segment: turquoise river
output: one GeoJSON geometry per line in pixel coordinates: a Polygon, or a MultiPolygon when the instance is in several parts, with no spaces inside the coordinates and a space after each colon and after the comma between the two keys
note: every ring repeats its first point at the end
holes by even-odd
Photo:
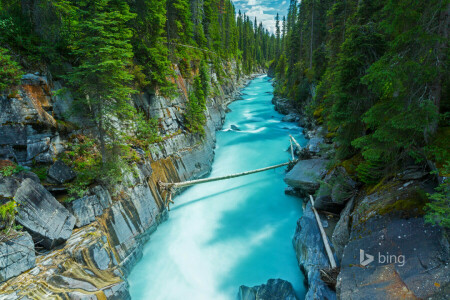
{"type": "MultiPolygon", "coordinates": [[[[184,299],[207,300],[236,299],[240,285],[254,286],[262,284],[273,277],[291,281],[299,299],[303,299],[305,294],[304,278],[298,266],[292,242],[297,220],[302,214],[301,200],[284,194],[284,167],[264,172],[228,180],[202,184],[189,188],[176,198],[168,220],[161,224],[145,246],[143,257],[132,271],[129,277],[132,300],[179,300],[184,299]]],[[[282,117],[272,106],[273,89],[269,76],[260,76],[253,80],[243,91],[242,100],[232,102],[222,131],[217,133],[217,146],[210,176],[216,177],[278,164],[290,159],[288,134],[293,134],[302,146],[306,143],[300,128],[293,123],[281,122],[282,117]],[[231,125],[237,126],[240,130],[231,130],[231,125]]]]}

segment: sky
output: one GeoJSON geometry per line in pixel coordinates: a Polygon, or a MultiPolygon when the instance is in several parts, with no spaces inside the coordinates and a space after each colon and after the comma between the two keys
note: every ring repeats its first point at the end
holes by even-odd
{"type": "Polygon", "coordinates": [[[280,15],[280,20],[282,20],[282,16],[286,15],[289,5],[289,0],[233,0],[236,8],[236,14],[240,9],[242,13],[246,13],[250,18],[253,21],[256,16],[258,23],[262,22],[264,27],[274,34],[275,30],[275,18],[277,13],[281,14],[280,15]]]}

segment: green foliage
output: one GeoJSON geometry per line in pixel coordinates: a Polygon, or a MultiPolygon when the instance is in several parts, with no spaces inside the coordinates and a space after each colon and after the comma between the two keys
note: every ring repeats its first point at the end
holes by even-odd
{"type": "Polygon", "coordinates": [[[67,144],[67,150],[60,155],[61,160],[73,169],[77,174],[75,180],[67,184],[69,197],[65,200],[69,202],[84,196],[88,191],[90,186],[95,183],[101,183],[105,185],[113,186],[121,182],[123,177],[123,173],[131,171],[131,164],[141,159],[134,150],[126,144],[110,146],[108,149],[110,159],[102,163],[102,157],[98,149],[98,145],[94,139],[81,135],[77,135],[72,142],[67,144]]]}
{"type": "Polygon", "coordinates": [[[154,118],[148,120],[144,113],[140,112],[136,116],[135,123],[136,121],[136,126],[134,131],[134,135],[128,137],[128,141],[132,144],[136,146],[140,147],[148,151],[151,144],[161,141],[161,137],[159,136],[158,127],[158,120],[154,118]]]}
{"type": "Polygon", "coordinates": [[[15,225],[15,217],[17,213],[17,203],[14,201],[8,201],[0,206],[0,229],[4,229],[3,230],[7,235],[9,233],[11,229],[13,229],[18,230],[22,228],[20,225],[15,225]]]}
{"type": "Polygon", "coordinates": [[[68,200],[73,200],[84,195],[87,191],[89,186],[97,180],[103,178],[104,173],[102,171],[102,160],[101,155],[98,150],[98,146],[93,139],[82,135],[77,135],[73,142],[67,144],[67,151],[61,154],[60,158],[77,173],[77,176],[73,182],[69,183],[69,195],[72,195],[68,200]]]}
{"type": "Polygon", "coordinates": [[[200,75],[194,78],[193,91],[190,93],[189,98],[187,110],[185,116],[186,122],[186,126],[191,132],[196,133],[204,134],[204,130],[203,125],[205,124],[206,120],[205,112],[206,108],[206,98],[204,92],[208,82],[202,82],[202,76],[200,75]]]}
{"type": "Polygon", "coordinates": [[[116,119],[126,122],[133,119],[136,109],[130,104],[129,95],[135,92],[129,84],[134,79],[129,69],[133,55],[130,39],[132,35],[131,29],[127,26],[127,22],[134,18],[135,14],[130,13],[128,4],[123,0],[104,0],[100,1],[92,0],[85,2],[81,2],[78,11],[81,19],[75,27],[77,34],[71,45],[73,55],[80,58],[79,63],[67,77],[72,88],[76,92],[79,111],[85,114],[95,122],[100,138],[100,148],[103,164],[108,160],[106,143],[120,142],[121,134],[116,119]]]}
{"type": "Polygon", "coordinates": [[[20,79],[22,74],[21,69],[17,63],[12,59],[10,55],[7,55],[7,50],[0,47],[0,94],[5,91],[9,90],[20,83],[20,79]]]}
{"type": "Polygon", "coordinates": [[[135,58],[138,64],[142,66],[142,71],[146,78],[149,87],[156,89],[161,95],[171,95],[174,90],[174,85],[169,81],[169,77],[174,75],[168,56],[167,40],[166,36],[165,25],[167,20],[166,15],[166,1],[154,0],[141,0],[130,3],[130,11],[136,14],[136,18],[130,23],[133,29],[133,36],[131,41],[135,58]]]}
{"type": "Polygon", "coordinates": [[[447,104],[449,80],[445,30],[448,1],[433,0],[429,1],[361,0],[340,1],[316,0],[305,0],[298,3],[292,0],[286,23],[277,21],[277,33],[285,30],[286,34],[277,34],[275,67],[277,81],[276,92],[295,101],[294,105],[305,109],[311,118],[332,130],[332,136],[337,145],[336,159],[343,161],[351,157],[360,157],[356,171],[361,181],[372,184],[401,167],[412,158],[416,160],[432,159],[440,169],[447,160],[445,147],[436,144],[436,137],[448,124],[449,105],[447,104]],[[281,68],[284,63],[288,68],[281,68]]]}
{"type": "Polygon", "coordinates": [[[49,167],[44,165],[40,165],[42,166],[36,166],[31,169],[32,172],[34,173],[39,177],[40,181],[42,181],[46,180],[49,167]]]}
{"type": "Polygon", "coordinates": [[[25,168],[19,165],[13,164],[15,165],[10,165],[4,166],[0,168],[0,175],[4,176],[2,177],[7,177],[12,176],[12,175],[23,171],[26,170],[25,168]]]}
{"type": "Polygon", "coordinates": [[[446,228],[450,228],[450,183],[449,179],[450,173],[450,163],[447,163],[443,168],[442,172],[446,176],[442,183],[436,188],[436,192],[432,194],[427,194],[428,198],[430,199],[430,203],[427,203],[425,210],[426,211],[425,220],[430,223],[439,225],[446,228]]]}

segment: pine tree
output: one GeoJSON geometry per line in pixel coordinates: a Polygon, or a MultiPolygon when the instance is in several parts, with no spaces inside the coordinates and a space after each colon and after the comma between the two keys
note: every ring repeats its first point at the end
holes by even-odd
{"type": "Polygon", "coordinates": [[[21,69],[17,63],[11,59],[11,56],[7,54],[7,50],[0,47],[0,96],[4,92],[9,92],[10,88],[20,83],[20,79],[22,74],[21,69]]]}
{"type": "Polygon", "coordinates": [[[173,73],[170,62],[168,59],[168,49],[165,29],[166,21],[166,5],[165,0],[137,0],[132,2],[131,11],[136,14],[136,18],[129,24],[134,28],[133,33],[132,42],[134,55],[138,64],[142,66],[142,70],[149,82],[151,88],[159,90],[163,95],[167,95],[171,93],[173,89],[173,85],[168,79],[173,73]]]}
{"type": "Polygon", "coordinates": [[[120,134],[114,123],[114,118],[129,120],[134,116],[134,110],[129,101],[129,97],[134,91],[129,85],[133,77],[127,68],[131,65],[131,60],[133,56],[132,47],[130,41],[132,34],[131,30],[127,27],[127,22],[136,16],[129,11],[128,4],[123,0],[91,0],[83,3],[78,7],[79,19],[75,29],[77,33],[76,38],[71,46],[73,55],[77,57],[79,63],[68,76],[69,81],[78,96],[78,103],[81,107],[82,112],[88,114],[95,124],[99,135],[103,163],[107,162],[107,144],[120,138],[120,134]]]}

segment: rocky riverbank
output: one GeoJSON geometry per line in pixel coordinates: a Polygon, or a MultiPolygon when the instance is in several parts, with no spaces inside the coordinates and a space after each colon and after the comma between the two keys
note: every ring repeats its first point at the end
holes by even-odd
{"type": "MultiPolygon", "coordinates": [[[[291,187],[285,191],[302,197],[305,202],[303,216],[299,219],[293,242],[300,268],[306,276],[308,283],[307,299],[444,299],[449,293],[450,276],[448,271],[450,258],[448,235],[442,228],[423,223],[423,207],[427,200],[426,193],[431,192],[436,185],[434,179],[423,166],[412,163],[399,172],[386,178],[376,186],[365,186],[357,181],[355,168],[357,157],[337,164],[329,159],[333,157],[334,145],[326,129],[316,125],[313,121],[305,119],[299,123],[304,127],[304,135],[310,139],[308,145],[298,153],[301,159],[294,168],[287,173],[285,180],[291,187]],[[307,194],[315,195],[315,207],[320,213],[321,219],[338,264],[338,269],[331,271],[317,224],[312,212],[307,194]],[[364,260],[372,256],[374,261],[364,260]]],[[[275,97],[273,101],[277,110],[295,121],[302,117],[286,100],[275,97]]]]}
{"type": "Polygon", "coordinates": [[[37,162],[51,166],[47,174],[54,182],[46,186],[33,172],[23,170],[0,177],[0,199],[4,200],[13,199],[19,204],[17,222],[24,227],[24,232],[9,236],[4,236],[0,242],[0,297],[6,299],[58,297],[76,299],[129,299],[127,275],[142,255],[142,247],[160,223],[169,216],[157,186],[158,181],[180,181],[204,176],[209,172],[214,155],[215,131],[220,128],[225,117],[226,106],[238,96],[239,91],[248,81],[250,77],[237,79],[231,71],[220,85],[215,73],[211,77],[211,84],[217,88],[216,96],[208,99],[204,137],[188,133],[183,126],[183,112],[186,106],[189,83],[178,73],[176,82],[180,96],[171,99],[142,93],[134,97],[134,104],[159,121],[160,133],[164,138],[151,152],[151,157],[146,156],[144,151],[138,151],[140,158],[115,186],[92,186],[88,194],[69,203],[61,203],[57,199],[65,190],[63,183],[71,179],[71,170],[56,158],[63,152],[69,139],[80,132],[78,128],[84,121],[66,114],[73,99],[69,93],[56,96],[50,92],[61,87],[61,82],[53,82],[41,74],[28,74],[23,77],[18,95],[12,98],[0,97],[0,157],[4,162],[14,161],[26,167],[37,162]]]}

